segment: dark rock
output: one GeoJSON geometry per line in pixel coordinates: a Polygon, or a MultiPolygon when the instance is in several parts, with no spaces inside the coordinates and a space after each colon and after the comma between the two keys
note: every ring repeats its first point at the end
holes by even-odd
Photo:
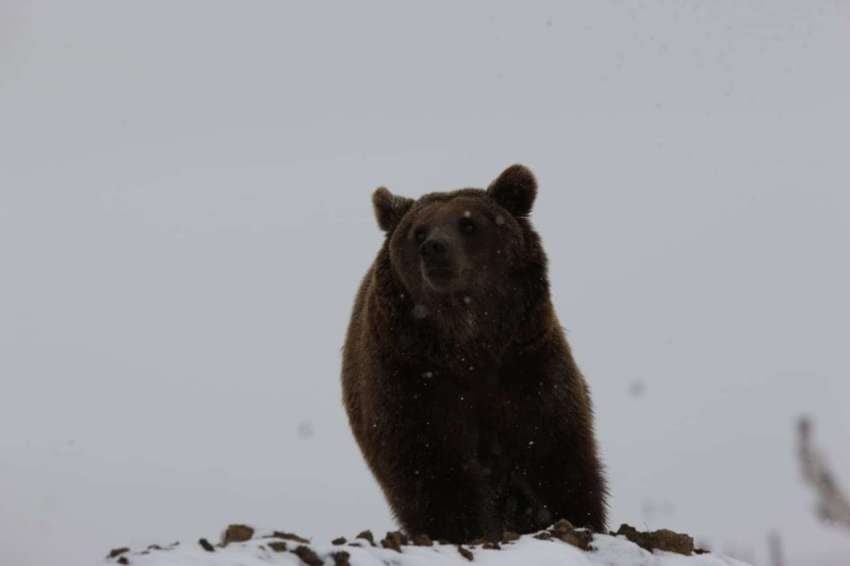
{"type": "Polygon", "coordinates": [[[310,541],[293,533],[284,532],[278,531],[274,531],[271,536],[271,538],[275,538],[294,541],[294,542],[305,543],[309,543],[310,541]]]}
{"type": "Polygon", "coordinates": [[[336,538],[331,541],[333,545],[342,545],[346,543],[347,541],[345,537],[340,537],[336,538]]]}
{"type": "Polygon", "coordinates": [[[129,561],[126,556],[120,556],[117,560],[118,563],[124,565],[128,565],[129,563],[129,561]]]}
{"type": "Polygon", "coordinates": [[[350,553],[343,551],[339,551],[337,552],[333,552],[331,555],[334,561],[334,566],[350,566],[349,557],[350,559],[350,553]]]}
{"type": "Polygon", "coordinates": [[[472,552],[462,546],[458,545],[457,548],[458,552],[465,558],[469,561],[473,561],[474,557],[472,552]]]}
{"type": "Polygon", "coordinates": [[[687,555],[692,555],[694,548],[694,542],[692,537],[686,534],[681,533],[677,533],[671,530],[666,529],[662,529],[654,532],[656,548],[666,551],[687,555]]]}
{"type": "Polygon", "coordinates": [[[116,548],[111,550],[108,555],[108,558],[114,558],[119,556],[122,554],[129,552],[130,549],[126,547],[121,547],[123,548],[116,548]]]}
{"type": "Polygon", "coordinates": [[[496,550],[500,550],[501,548],[500,544],[498,542],[494,541],[488,541],[484,543],[483,542],[482,548],[487,549],[496,550]]]}
{"type": "Polygon", "coordinates": [[[554,534],[561,534],[566,533],[573,532],[575,529],[574,525],[569,521],[565,519],[559,519],[549,530],[554,534]]]}
{"type": "Polygon", "coordinates": [[[413,537],[413,544],[417,546],[432,546],[433,542],[429,536],[425,534],[420,534],[413,537]]]}
{"type": "Polygon", "coordinates": [[[583,529],[561,534],[556,536],[559,540],[572,545],[582,550],[586,551],[591,550],[592,535],[590,531],[583,529]]]}
{"type": "Polygon", "coordinates": [[[284,552],[287,550],[287,546],[286,542],[280,541],[274,541],[267,544],[273,551],[278,552],[284,552]]]}
{"type": "Polygon", "coordinates": [[[241,524],[231,524],[226,529],[222,536],[221,543],[224,547],[231,543],[238,542],[245,542],[252,539],[255,530],[249,526],[241,524]]]}
{"type": "Polygon", "coordinates": [[[364,530],[355,537],[356,538],[364,539],[368,541],[372,546],[376,546],[373,534],[370,530],[364,530]]]}
{"type": "Polygon", "coordinates": [[[542,532],[534,535],[534,538],[545,540],[557,539],[577,547],[583,550],[591,550],[592,534],[589,530],[583,529],[576,529],[572,523],[565,519],[561,519],[551,526],[548,532],[542,532]]]}
{"type": "Polygon", "coordinates": [[[510,531],[505,531],[502,535],[501,543],[508,543],[513,542],[519,539],[521,537],[518,533],[510,531]]]}
{"type": "Polygon", "coordinates": [[[392,549],[398,552],[401,552],[401,547],[403,543],[403,537],[401,533],[397,531],[392,531],[387,533],[386,537],[381,541],[381,546],[385,548],[392,549]]]}
{"type": "Polygon", "coordinates": [[[205,550],[209,552],[213,552],[216,550],[215,549],[211,543],[206,539],[205,538],[201,538],[198,542],[201,547],[205,550]]]}
{"type": "Polygon", "coordinates": [[[651,552],[656,549],[686,555],[691,555],[694,550],[694,542],[692,537],[688,535],[674,532],[670,530],[665,529],[649,532],[642,532],[624,523],[617,532],[616,535],[622,535],[632,542],[651,552]]]}
{"type": "Polygon", "coordinates": [[[323,566],[323,561],[312,549],[307,546],[302,545],[299,546],[293,551],[302,561],[310,566],[323,566]]]}

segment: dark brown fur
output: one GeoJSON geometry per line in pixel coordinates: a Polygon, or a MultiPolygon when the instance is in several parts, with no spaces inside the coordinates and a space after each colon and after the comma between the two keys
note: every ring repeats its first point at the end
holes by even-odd
{"type": "Polygon", "coordinates": [[[429,194],[415,201],[391,195],[386,189],[377,189],[373,197],[378,222],[388,235],[357,294],[345,344],[342,377],[344,402],[355,437],[399,522],[410,535],[422,533],[459,543],[483,536],[496,537],[504,531],[533,532],[561,517],[598,531],[605,528],[605,484],[594,437],[589,390],[574,361],[550,300],[545,257],[539,238],[527,219],[536,194],[536,181],[523,166],[511,166],[488,188],[429,194]],[[446,259],[448,275],[429,269],[446,259]],[[462,217],[475,220],[472,230],[462,217]]]}

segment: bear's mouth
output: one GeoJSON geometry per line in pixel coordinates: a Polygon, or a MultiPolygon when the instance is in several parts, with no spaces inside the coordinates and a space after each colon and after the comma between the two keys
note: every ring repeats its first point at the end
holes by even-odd
{"type": "Polygon", "coordinates": [[[439,289],[447,287],[454,278],[454,271],[451,267],[443,265],[435,265],[433,266],[425,266],[423,270],[427,281],[431,286],[439,289]]]}
{"type": "Polygon", "coordinates": [[[442,280],[446,280],[452,278],[454,274],[453,269],[446,267],[434,267],[426,270],[426,276],[430,279],[442,280]]]}

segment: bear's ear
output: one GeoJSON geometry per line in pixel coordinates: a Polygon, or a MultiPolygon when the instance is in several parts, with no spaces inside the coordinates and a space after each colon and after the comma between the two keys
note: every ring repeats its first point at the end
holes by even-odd
{"type": "Polygon", "coordinates": [[[372,198],[374,210],[379,227],[386,232],[391,232],[410,208],[414,201],[408,198],[394,195],[384,187],[380,187],[374,191],[372,198]]]}
{"type": "Polygon", "coordinates": [[[525,216],[531,211],[537,192],[537,184],[534,176],[528,168],[522,165],[516,164],[507,168],[490,185],[487,190],[488,196],[501,206],[516,216],[525,216]]]}

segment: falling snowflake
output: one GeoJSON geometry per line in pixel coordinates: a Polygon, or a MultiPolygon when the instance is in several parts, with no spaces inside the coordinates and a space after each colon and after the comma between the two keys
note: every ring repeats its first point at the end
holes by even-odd
{"type": "Polygon", "coordinates": [[[299,423],[297,427],[297,433],[300,439],[309,439],[313,436],[314,432],[314,428],[312,423],[308,420],[304,420],[299,423]]]}
{"type": "Polygon", "coordinates": [[[629,385],[628,389],[628,393],[633,397],[641,397],[645,393],[646,389],[646,385],[642,380],[638,378],[633,380],[629,385]]]}

